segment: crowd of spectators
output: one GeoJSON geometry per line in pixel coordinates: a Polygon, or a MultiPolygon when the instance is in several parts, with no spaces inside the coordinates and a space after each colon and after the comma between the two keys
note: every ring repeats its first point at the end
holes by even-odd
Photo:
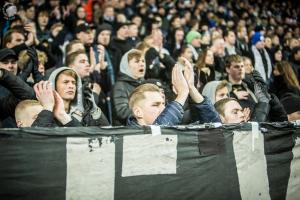
{"type": "Polygon", "coordinates": [[[195,124],[216,122],[229,123],[238,123],[250,121],[265,122],[277,122],[300,119],[300,8],[297,1],[255,0],[140,0],[51,0],[47,1],[27,0],[8,0],[1,3],[2,9],[0,26],[1,30],[0,69],[0,127],[6,128],[21,127],[92,126],[124,125],[135,126],[156,124],[161,125],[195,124]]]}

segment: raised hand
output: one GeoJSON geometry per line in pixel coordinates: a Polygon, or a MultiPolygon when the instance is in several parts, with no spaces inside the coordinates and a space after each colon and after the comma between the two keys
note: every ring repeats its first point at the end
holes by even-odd
{"type": "Polygon", "coordinates": [[[53,94],[53,90],[52,85],[50,82],[51,81],[41,81],[34,85],[34,90],[36,94],[36,96],[38,100],[45,110],[48,110],[52,112],[54,107],[55,102],[53,94]]]}
{"type": "Polygon", "coordinates": [[[172,84],[174,88],[177,95],[176,101],[180,103],[182,105],[184,105],[185,102],[189,92],[189,89],[188,84],[183,74],[182,69],[178,64],[175,64],[172,71],[172,84]]]}
{"type": "Polygon", "coordinates": [[[192,99],[195,103],[201,103],[204,99],[203,97],[197,89],[194,84],[194,70],[192,65],[186,58],[181,57],[179,60],[184,66],[184,76],[188,84],[189,90],[189,94],[192,99]]]}
{"type": "Polygon", "coordinates": [[[188,84],[189,88],[194,86],[194,72],[192,64],[185,58],[183,57],[178,58],[179,62],[183,64],[184,76],[188,84]]]}
{"type": "Polygon", "coordinates": [[[72,120],[70,116],[69,116],[65,110],[63,99],[61,97],[54,89],[53,92],[53,93],[55,101],[55,105],[53,111],[54,117],[64,125],[72,120]]]}

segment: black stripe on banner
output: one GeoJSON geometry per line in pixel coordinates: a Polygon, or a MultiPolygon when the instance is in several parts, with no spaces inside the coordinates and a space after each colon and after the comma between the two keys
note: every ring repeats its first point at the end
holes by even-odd
{"type": "MultiPolygon", "coordinates": [[[[20,130],[9,131],[11,135],[1,135],[0,146],[0,199],[5,200],[15,199],[30,200],[34,199],[47,200],[53,199],[60,200],[65,200],[66,170],[66,142],[65,137],[33,135],[24,133],[20,130]]],[[[48,131],[47,134],[51,134],[48,131]]]]}
{"type": "Polygon", "coordinates": [[[271,199],[276,200],[285,199],[290,175],[290,170],[291,160],[293,159],[293,155],[292,150],[294,146],[294,140],[293,136],[295,133],[295,128],[281,128],[283,129],[268,126],[268,131],[264,133],[265,147],[265,153],[267,164],[267,171],[269,179],[270,193],[271,199]]]}

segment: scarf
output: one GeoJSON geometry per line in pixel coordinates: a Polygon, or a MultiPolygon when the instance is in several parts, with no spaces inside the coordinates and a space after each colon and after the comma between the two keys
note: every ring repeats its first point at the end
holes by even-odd
{"type": "Polygon", "coordinates": [[[272,71],[272,66],[269,55],[265,49],[263,49],[267,62],[268,68],[268,74],[266,74],[266,72],[264,68],[264,66],[261,55],[258,50],[253,44],[251,48],[254,55],[255,64],[255,68],[260,74],[266,83],[269,79],[271,75],[272,71]]]}

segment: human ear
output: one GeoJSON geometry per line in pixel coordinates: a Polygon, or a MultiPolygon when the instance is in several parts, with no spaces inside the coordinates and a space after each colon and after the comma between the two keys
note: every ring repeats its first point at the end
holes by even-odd
{"type": "Polygon", "coordinates": [[[143,113],[141,108],[137,106],[133,108],[133,113],[136,118],[141,119],[143,117],[143,113]]]}
{"type": "Polygon", "coordinates": [[[225,117],[224,116],[220,114],[219,117],[220,115],[221,121],[222,123],[226,123],[225,117]]]}
{"type": "Polygon", "coordinates": [[[225,67],[226,72],[229,73],[230,71],[229,72],[229,67],[225,67]]]}
{"type": "Polygon", "coordinates": [[[22,127],[23,124],[22,121],[18,120],[16,122],[18,128],[22,127]]]}

